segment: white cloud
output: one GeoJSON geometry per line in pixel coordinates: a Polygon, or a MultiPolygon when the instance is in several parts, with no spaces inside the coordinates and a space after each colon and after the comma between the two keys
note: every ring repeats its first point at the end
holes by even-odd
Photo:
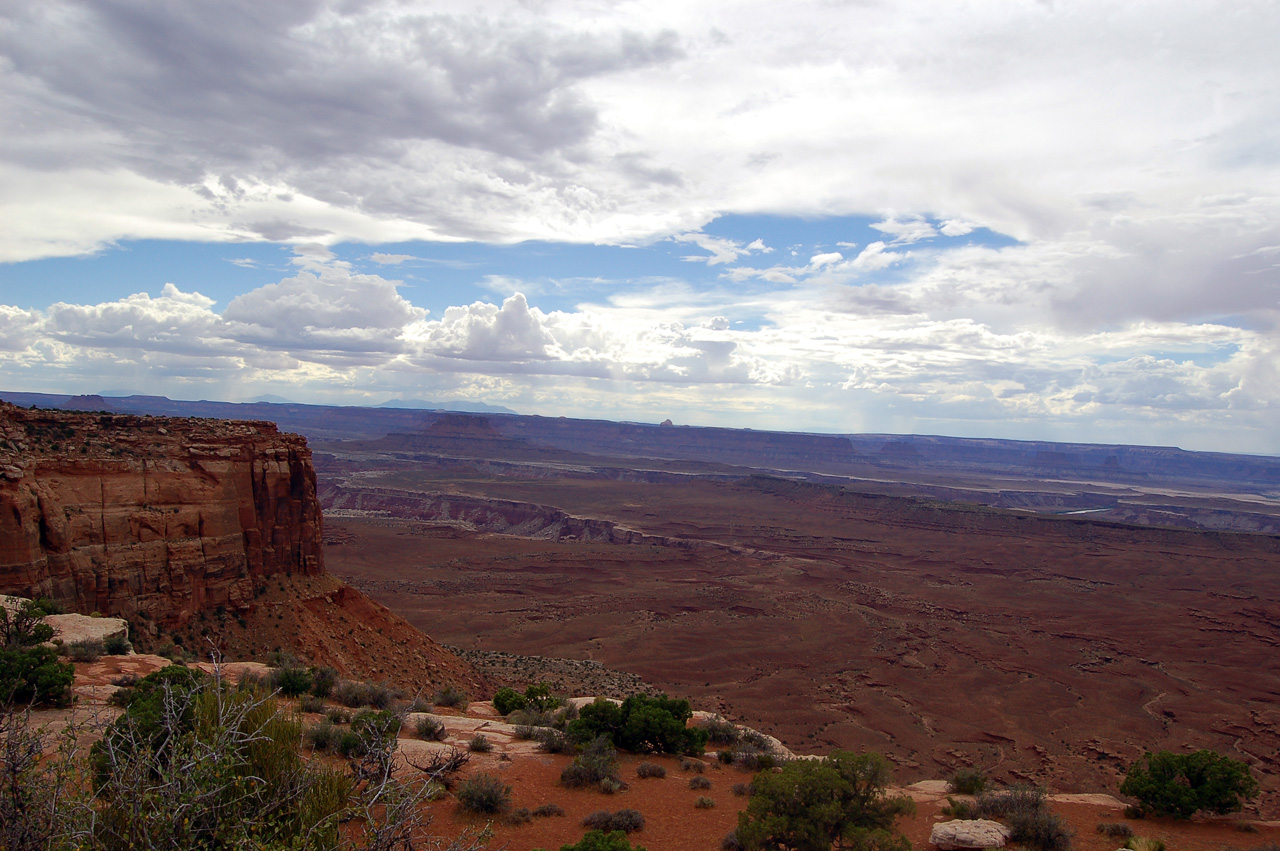
{"type": "MultiPolygon", "coordinates": [[[[880,222],[872,224],[871,227],[891,237],[893,244],[908,244],[935,237],[939,233],[932,224],[919,215],[900,218],[893,216],[880,222]]],[[[952,225],[953,231],[956,226],[952,225]]]]}
{"type": "Polygon", "coordinates": [[[399,265],[407,261],[419,259],[413,255],[403,254],[392,254],[376,252],[369,255],[372,261],[381,265],[399,265]]]}
{"type": "Polygon", "coordinates": [[[677,242],[690,242],[709,252],[709,255],[691,255],[681,258],[690,262],[704,262],[711,266],[735,262],[741,257],[754,253],[770,253],[773,249],[766,246],[762,239],[757,239],[747,245],[735,240],[713,236],[700,232],[693,232],[675,235],[671,238],[677,242]]]}

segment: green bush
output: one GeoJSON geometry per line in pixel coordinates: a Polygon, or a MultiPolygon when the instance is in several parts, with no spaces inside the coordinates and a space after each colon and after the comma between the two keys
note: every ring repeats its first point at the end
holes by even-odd
{"type": "Polygon", "coordinates": [[[329,697],[339,678],[336,670],[331,667],[311,668],[312,682],[311,691],[313,695],[319,698],[325,698],[329,697]]]}
{"type": "Polygon", "coordinates": [[[647,851],[641,846],[632,846],[623,831],[616,831],[608,833],[598,830],[591,830],[578,843],[561,845],[560,851],[647,851]]]}
{"type": "Polygon", "coordinates": [[[1166,751],[1145,754],[1143,760],[1131,766],[1120,786],[1121,793],[1138,799],[1143,810],[1179,818],[1189,818],[1199,810],[1222,815],[1242,810],[1244,800],[1254,797],[1260,788],[1247,765],[1209,750],[1201,750],[1190,754],[1176,754],[1166,751]]]}
{"type": "Polygon", "coordinates": [[[466,811],[481,814],[499,814],[506,811],[510,806],[511,788],[492,775],[482,774],[464,781],[459,785],[456,796],[460,808],[466,811]]]}
{"type": "Polygon", "coordinates": [[[590,829],[608,833],[618,831],[628,834],[643,829],[645,822],[644,816],[635,809],[622,809],[612,813],[602,810],[594,812],[583,819],[582,825],[590,829]]]}
{"type": "Polygon", "coordinates": [[[601,698],[579,710],[579,718],[569,723],[566,730],[570,738],[580,743],[601,735],[607,735],[616,747],[636,753],[702,754],[708,737],[707,730],[687,727],[692,714],[688,701],[639,694],[630,696],[620,705],[601,698]]]}
{"type": "Polygon", "coordinates": [[[855,754],[838,750],[823,760],[796,760],[783,765],[780,771],[761,773],[753,783],[754,790],[745,811],[740,813],[736,836],[745,849],[783,847],[797,851],[828,851],[836,841],[844,847],[909,850],[907,839],[891,831],[898,816],[915,811],[913,803],[906,797],[889,798],[884,794],[892,775],[887,760],[875,753],[855,754]]]}
{"type": "Polygon", "coordinates": [[[697,776],[690,779],[688,785],[691,790],[705,790],[711,788],[711,781],[705,777],[701,776],[697,776]]]}
{"type": "Polygon", "coordinates": [[[986,788],[987,780],[986,775],[978,769],[972,768],[961,768],[954,771],[948,780],[948,791],[956,794],[973,795],[978,795],[986,788]]]}
{"type": "Polygon", "coordinates": [[[565,813],[562,807],[553,803],[548,803],[540,806],[532,811],[532,815],[537,818],[556,817],[563,817],[565,813]]]}
{"type": "Polygon", "coordinates": [[[132,646],[127,636],[116,634],[107,637],[103,642],[104,652],[109,655],[128,655],[132,650],[132,646]]]}
{"type": "Polygon", "coordinates": [[[482,734],[477,734],[468,741],[468,750],[477,753],[489,753],[494,749],[494,745],[487,737],[482,734]]]}
{"type": "Polygon", "coordinates": [[[37,602],[28,600],[12,613],[7,607],[0,606],[0,706],[11,702],[39,704],[43,703],[64,704],[69,703],[71,686],[74,681],[74,665],[60,662],[56,650],[41,645],[53,637],[53,628],[42,622],[45,612],[37,602]]]}
{"type": "Polygon", "coordinates": [[[636,771],[638,777],[643,778],[665,778],[667,773],[665,767],[651,762],[642,762],[637,766],[636,771]]]}
{"type": "Polygon", "coordinates": [[[297,697],[310,692],[313,686],[313,677],[311,671],[299,666],[287,666],[273,669],[269,678],[270,685],[281,692],[285,697],[297,697]]]}
{"type": "Polygon", "coordinates": [[[700,809],[709,809],[715,807],[715,800],[706,796],[699,796],[694,803],[694,807],[700,809]]]}
{"type": "Polygon", "coordinates": [[[509,687],[505,687],[498,690],[493,697],[493,703],[496,711],[501,715],[506,716],[515,711],[524,709],[527,703],[524,697],[514,689],[509,687]]]}

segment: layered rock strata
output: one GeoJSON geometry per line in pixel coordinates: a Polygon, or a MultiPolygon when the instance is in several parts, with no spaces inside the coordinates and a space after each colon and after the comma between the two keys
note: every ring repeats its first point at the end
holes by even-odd
{"type": "Polygon", "coordinates": [[[279,432],[274,424],[23,409],[0,402],[0,592],[55,599],[71,610],[120,616],[166,628],[184,625],[196,612],[223,606],[234,611],[247,609],[263,577],[278,574],[314,575],[323,572],[320,510],[310,452],[303,437],[279,432]]]}

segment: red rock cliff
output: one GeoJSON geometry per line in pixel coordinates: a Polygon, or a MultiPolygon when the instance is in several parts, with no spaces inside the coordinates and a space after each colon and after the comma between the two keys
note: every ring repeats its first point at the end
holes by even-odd
{"type": "Polygon", "coordinates": [[[323,572],[320,510],[310,452],[303,437],[279,432],[274,423],[165,418],[23,409],[0,403],[0,593],[53,597],[73,609],[129,617],[139,615],[165,628],[183,625],[196,611],[222,606],[232,609],[248,608],[259,578],[273,574],[318,574],[323,572]]]}

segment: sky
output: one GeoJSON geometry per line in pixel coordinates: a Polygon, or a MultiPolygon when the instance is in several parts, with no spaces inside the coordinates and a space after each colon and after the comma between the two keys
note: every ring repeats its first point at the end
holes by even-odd
{"type": "Polygon", "coordinates": [[[393,399],[481,401],[529,414],[837,433],[882,432],[1180,446],[1187,449],[1280,454],[1280,41],[1280,3],[859,0],[804,2],[416,2],[412,0],[301,0],[156,3],[151,0],[0,0],[0,389],[57,393],[137,393],[235,401],[270,395],[316,404],[377,404],[393,399]]]}

